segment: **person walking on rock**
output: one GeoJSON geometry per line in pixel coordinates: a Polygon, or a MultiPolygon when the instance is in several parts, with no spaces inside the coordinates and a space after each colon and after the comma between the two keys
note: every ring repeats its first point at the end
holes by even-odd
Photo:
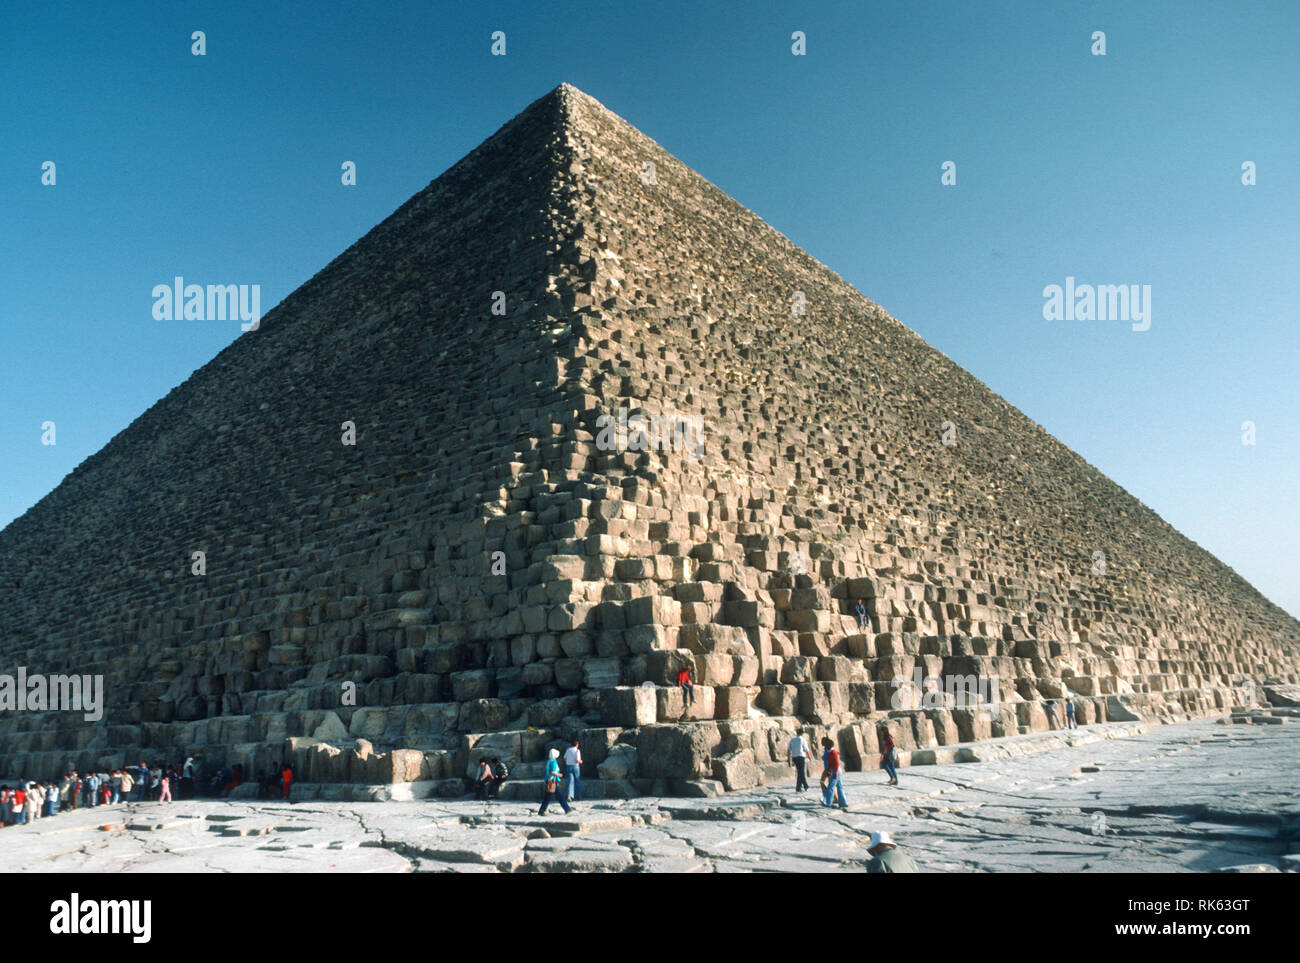
{"type": "Polygon", "coordinates": [[[1044,702],[1044,709],[1049,726],[1049,730],[1055,730],[1058,728],[1053,701],[1049,699],[1044,702]]]}
{"type": "Polygon", "coordinates": [[[788,745],[789,760],[796,770],[797,777],[796,784],[796,792],[802,792],[810,787],[806,777],[806,766],[811,753],[809,744],[803,732],[796,732],[788,745]]]}
{"type": "Polygon", "coordinates": [[[292,766],[285,762],[280,770],[281,790],[281,798],[287,801],[292,802],[290,797],[294,773],[292,766]]]}
{"type": "Polygon", "coordinates": [[[879,742],[879,747],[881,751],[880,764],[887,772],[890,777],[888,784],[897,786],[898,780],[896,766],[897,760],[895,744],[887,727],[882,725],[878,728],[879,742]]]}
{"type": "Polygon", "coordinates": [[[830,807],[838,796],[838,807],[842,810],[848,809],[842,782],[842,769],[838,752],[830,738],[824,736],[822,740],[825,774],[823,800],[823,805],[830,807]]]}
{"type": "Polygon", "coordinates": [[[1076,711],[1074,701],[1072,697],[1067,699],[1065,708],[1067,728],[1077,728],[1076,711]]]}
{"type": "Polygon", "coordinates": [[[571,811],[570,807],[562,790],[562,777],[559,764],[559,753],[557,749],[550,749],[545,773],[544,794],[538,814],[543,815],[552,800],[558,801],[566,814],[571,811]]]}
{"type": "Polygon", "coordinates": [[[867,873],[918,873],[919,869],[912,858],[899,850],[888,832],[880,831],[872,834],[868,851],[873,857],[867,866],[867,873]]]}
{"type": "Polygon", "coordinates": [[[567,796],[569,801],[581,801],[581,770],[582,759],[579,744],[579,738],[574,737],[570,746],[565,752],[565,770],[568,782],[567,796]]]}

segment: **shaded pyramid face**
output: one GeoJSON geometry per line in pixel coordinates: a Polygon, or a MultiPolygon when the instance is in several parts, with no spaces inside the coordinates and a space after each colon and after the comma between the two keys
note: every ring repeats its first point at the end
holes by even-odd
{"type": "Polygon", "coordinates": [[[104,676],[104,719],[30,710],[0,715],[0,761],[6,774],[36,776],[194,754],[259,770],[290,757],[308,784],[454,781],[487,752],[530,767],[552,739],[577,736],[614,791],[678,790],[710,777],[733,789],[785,773],[783,745],[800,724],[834,735],[850,768],[875,764],[879,724],[906,750],[1046,728],[1045,701],[1073,696],[1080,720],[1188,718],[1252,698],[1245,684],[1297,680],[1300,624],[852,287],[591,98],[565,85],[541,98],[344,253],[0,533],[0,657],[6,667],[104,676]],[[690,667],[693,701],[675,682],[690,667]]]}

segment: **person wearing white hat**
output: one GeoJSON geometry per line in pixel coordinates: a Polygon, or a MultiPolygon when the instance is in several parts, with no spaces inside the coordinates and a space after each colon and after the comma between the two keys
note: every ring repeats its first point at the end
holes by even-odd
{"type": "Polygon", "coordinates": [[[562,787],[563,778],[559,768],[559,753],[557,749],[550,749],[544,777],[545,781],[544,795],[537,815],[544,815],[551,800],[558,801],[566,815],[571,810],[562,787]]]}
{"type": "Polygon", "coordinates": [[[918,873],[919,869],[913,859],[905,853],[899,851],[890,834],[886,831],[877,831],[872,834],[868,851],[873,857],[867,867],[867,873],[918,873]]]}

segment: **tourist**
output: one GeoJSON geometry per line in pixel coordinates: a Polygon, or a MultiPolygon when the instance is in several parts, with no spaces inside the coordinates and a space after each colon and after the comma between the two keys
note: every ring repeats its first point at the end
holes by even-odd
{"type": "Polygon", "coordinates": [[[287,801],[293,802],[290,797],[294,773],[292,766],[285,762],[280,772],[281,782],[281,798],[287,801]]]}
{"type": "Polygon", "coordinates": [[[509,776],[509,770],[499,757],[493,757],[492,764],[493,782],[491,788],[491,797],[496,798],[499,794],[500,788],[509,776]]]}
{"type": "Polygon", "coordinates": [[[683,714],[685,714],[688,706],[692,705],[694,700],[693,695],[694,684],[693,671],[693,665],[689,663],[679,670],[677,678],[678,685],[682,688],[684,705],[683,714]]]}
{"type": "Polygon", "coordinates": [[[83,782],[83,805],[90,807],[95,807],[98,803],[98,790],[100,782],[98,773],[91,771],[83,782]]]}
{"type": "Polygon", "coordinates": [[[897,769],[896,771],[897,759],[896,748],[891,734],[886,726],[880,725],[878,731],[879,747],[881,751],[880,764],[887,772],[890,778],[887,784],[898,785],[897,769]]]}
{"type": "Polygon", "coordinates": [[[868,613],[863,599],[858,599],[854,610],[857,620],[859,629],[870,630],[870,622],[868,613]]]}
{"type": "Polygon", "coordinates": [[[181,772],[180,791],[180,797],[183,799],[190,799],[194,797],[194,781],[195,771],[194,758],[191,756],[186,758],[181,772]]]}
{"type": "Polygon", "coordinates": [[[45,815],[50,816],[57,815],[60,811],[60,803],[61,799],[59,782],[46,782],[46,810],[45,815]]]}
{"type": "Polygon", "coordinates": [[[111,802],[115,804],[120,802],[122,798],[122,780],[123,774],[121,769],[115,769],[111,775],[111,802]]]}
{"type": "Polygon", "coordinates": [[[567,796],[569,801],[581,800],[581,770],[582,759],[579,747],[579,738],[575,736],[572,740],[570,746],[564,753],[565,769],[568,782],[567,796]]]}
{"type": "Polygon", "coordinates": [[[1076,710],[1073,697],[1069,697],[1066,701],[1065,711],[1066,713],[1067,728],[1077,728],[1076,714],[1076,710]]]}
{"type": "Polygon", "coordinates": [[[1044,708],[1049,726],[1049,730],[1054,730],[1058,728],[1053,701],[1049,699],[1045,701],[1044,708]]]}
{"type": "Polygon", "coordinates": [[[821,742],[824,750],[823,760],[826,778],[824,782],[823,805],[830,807],[838,795],[838,805],[841,810],[848,810],[842,782],[842,769],[838,752],[830,738],[824,737],[821,742]]]}
{"type": "Polygon", "coordinates": [[[159,794],[158,803],[167,803],[173,801],[170,787],[171,783],[169,774],[162,774],[159,778],[159,794]]]}
{"type": "Polygon", "coordinates": [[[122,770],[120,783],[121,797],[121,801],[129,801],[131,792],[134,786],[134,778],[131,767],[127,767],[122,770]]]}
{"type": "Polygon", "coordinates": [[[28,823],[32,823],[39,818],[41,805],[43,804],[43,792],[38,783],[29,781],[27,788],[27,798],[25,804],[25,814],[28,823]]]}
{"type": "Polygon", "coordinates": [[[868,851],[873,857],[867,865],[867,873],[918,873],[919,869],[912,858],[899,850],[887,831],[879,831],[872,834],[868,851]]]}
{"type": "Polygon", "coordinates": [[[796,770],[797,777],[796,784],[796,792],[804,792],[809,786],[806,776],[806,766],[810,751],[810,747],[804,734],[797,731],[788,744],[788,752],[789,760],[796,770]]]}
{"type": "Polygon", "coordinates": [[[486,801],[488,797],[488,791],[494,778],[488,758],[484,757],[479,760],[479,767],[475,782],[475,798],[480,801],[486,801]]]}
{"type": "Polygon", "coordinates": [[[19,781],[10,798],[10,805],[12,818],[10,822],[14,825],[23,825],[26,821],[25,809],[26,801],[26,794],[23,781],[19,781]]]}
{"type": "Polygon", "coordinates": [[[99,801],[99,805],[107,805],[111,802],[112,792],[111,780],[109,778],[107,772],[101,775],[100,786],[98,790],[99,801]]]}
{"type": "Polygon", "coordinates": [[[552,799],[558,801],[566,814],[571,811],[565,795],[561,790],[562,779],[559,764],[559,752],[555,749],[550,749],[545,773],[544,794],[538,814],[543,815],[552,799]]]}

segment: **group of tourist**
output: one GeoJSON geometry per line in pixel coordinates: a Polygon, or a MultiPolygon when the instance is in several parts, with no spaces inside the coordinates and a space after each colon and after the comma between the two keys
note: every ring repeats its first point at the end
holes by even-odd
{"type": "MultiPolygon", "coordinates": [[[[178,799],[195,799],[197,786],[202,785],[207,796],[215,798],[226,796],[244,781],[242,766],[220,767],[205,784],[198,781],[198,766],[192,756],[182,764],[129,765],[109,771],[68,772],[59,780],[19,780],[13,785],[0,785],[0,824],[7,826],[25,824],[64,812],[128,802],[149,802],[168,803],[178,799]]],[[[262,784],[259,798],[288,798],[293,778],[293,768],[287,764],[276,768],[262,784]]]]}
{"type": "MultiPolygon", "coordinates": [[[[581,798],[581,772],[582,758],[579,739],[575,736],[564,753],[564,768],[561,772],[560,753],[555,747],[549,750],[544,776],[544,790],[538,815],[544,814],[551,802],[557,802],[566,814],[572,810],[570,803],[581,798]]],[[[499,757],[484,757],[479,760],[477,774],[474,782],[476,799],[486,801],[499,797],[500,786],[509,778],[509,769],[499,757]]]]}
{"type": "MultiPolygon", "coordinates": [[[[1076,710],[1073,698],[1066,698],[1065,703],[1065,728],[1069,729],[1078,728],[1076,717],[1076,710]]],[[[1045,713],[1049,726],[1049,730],[1055,730],[1059,728],[1055,713],[1055,700],[1046,700],[1044,704],[1045,713]]]]}
{"type": "MultiPolygon", "coordinates": [[[[821,739],[823,772],[821,777],[822,803],[826,808],[836,804],[841,809],[848,809],[843,784],[843,766],[834,742],[828,736],[821,739]]],[[[811,751],[806,734],[797,731],[787,746],[788,761],[796,770],[796,792],[802,792],[809,788],[807,774],[811,751]]],[[[888,784],[897,786],[897,750],[887,726],[880,725],[877,732],[880,755],[880,765],[889,776],[888,784]]]]}
{"type": "Polygon", "coordinates": [[[69,771],[59,780],[18,780],[15,786],[0,785],[0,812],[4,812],[4,825],[21,825],[62,812],[132,801],[172,802],[174,788],[183,797],[193,794],[193,759],[184,764],[129,765],[118,769],[86,772],[69,771]]]}

